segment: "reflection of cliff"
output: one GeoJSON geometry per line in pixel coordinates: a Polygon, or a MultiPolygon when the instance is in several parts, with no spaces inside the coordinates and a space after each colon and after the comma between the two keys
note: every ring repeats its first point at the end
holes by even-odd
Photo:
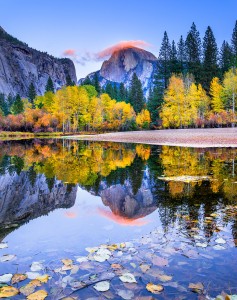
{"type": "Polygon", "coordinates": [[[113,185],[103,190],[99,193],[102,199],[104,205],[109,206],[112,212],[116,215],[125,218],[133,220],[144,217],[150,214],[157,209],[156,203],[153,198],[151,191],[147,185],[145,181],[143,181],[141,186],[138,191],[134,196],[132,187],[128,179],[123,185],[119,184],[113,185]]]}
{"type": "Polygon", "coordinates": [[[69,190],[67,186],[56,180],[49,185],[45,176],[40,174],[36,175],[32,183],[29,172],[22,171],[19,175],[15,172],[11,175],[7,172],[0,177],[0,225],[2,229],[0,232],[0,240],[9,231],[3,228],[14,228],[14,224],[22,224],[30,220],[49,213],[51,211],[57,208],[70,207],[74,205],[76,197],[76,192],[77,188],[73,187],[69,190]]]}

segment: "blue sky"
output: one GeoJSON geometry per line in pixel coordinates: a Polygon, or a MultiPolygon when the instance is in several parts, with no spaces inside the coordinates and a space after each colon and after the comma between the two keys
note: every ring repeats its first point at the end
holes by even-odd
{"type": "Polygon", "coordinates": [[[81,62],[81,57],[86,57],[88,61],[84,61],[84,65],[76,62],[77,76],[80,78],[100,68],[102,61],[93,60],[95,54],[112,45],[125,40],[141,40],[151,44],[147,49],[157,56],[165,29],[170,39],[178,40],[181,34],[185,36],[194,20],[202,38],[208,25],[212,26],[218,45],[224,40],[230,40],[234,25],[237,18],[237,0],[162,0],[148,0],[144,1],[138,0],[45,0],[0,0],[0,25],[9,33],[36,49],[47,52],[58,57],[62,57],[65,50],[73,49],[76,54],[74,58],[81,62]]]}

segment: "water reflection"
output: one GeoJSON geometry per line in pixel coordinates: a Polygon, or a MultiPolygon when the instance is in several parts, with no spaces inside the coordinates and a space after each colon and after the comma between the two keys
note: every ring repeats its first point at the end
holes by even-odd
{"type": "MultiPolygon", "coordinates": [[[[142,218],[159,208],[159,213],[164,229],[168,229],[170,224],[175,222],[182,223],[192,234],[193,226],[197,224],[196,230],[203,229],[206,236],[211,236],[213,232],[218,229],[216,224],[205,219],[215,212],[219,212],[229,204],[235,204],[237,199],[236,150],[234,149],[198,149],[164,146],[160,147],[144,145],[128,145],[124,144],[87,142],[42,140],[36,140],[29,142],[24,141],[14,142],[2,142],[0,153],[0,196],[1,200],[0,215],[0,221],[2,225],[1,236],[3,237],[15,226],[45,214],[57,208],[69,208],[75,204],[77,185],[96,195],[100,196],[105,207],[109,207],[110,211],[102,208],[98,209],[98,213],[121,224],[143,224],[142,218]]],[[[237,224],[236,217],[224,212],[221,216],[223,222],[232,222],[233,238],[237,239],[237,224]]]]}
{"type": "MultiPolygon", "coordinates": [[[[136,273],[140,274],[140,263],[146,262],[151,266],[150,274],[141,274],[146,280],[154,280],[150,277],[157,273],[159,269],[153,269],[155,251],[170,262],[166,270],[176,278],[168,290],[168,294],[160,299],[178,299],[172,290],[177,282],[181,282],[184,295],[187,291],[182,286],[188,286],[187,278],[192,274],[212,290],[213,295],[232,284],[236,292],[236,270],[235,266],[237,239],[237,200],[236,149],[198,149],[177,147],[140,145],[52,140],[31,140],[33,141],[2,142],[0,146],[0,239],[9,242],[9,250],[2,249],[1,254],[17,254],[17,263],[22,273],[26,272],[33,260],[43,260],[46,265],[61,258],[85,255],[85,247],[107,243],[128,241],[143,236],[132,251],[138,251],[138,255],[133,256],[128,253],[119,258],[128,269],[132,268],[130,262],[132,256],[137,265],[136,273]],[[209,287],[209,277],[215,278],[209,287]],[[189,264],[185,259],[195,260],[189,264]]],[[[14,260],[12,264],[5,263],[0,265],[0,274],[15,272],[14,260]]],[[[88,291],[83,291],[83,299],[87,297],[88,291]]],[[[187,299],[197,299],[189,293],[187,299]]],[[[143,296],[148,292],[143,290],[143,296]]],[[[59,282],[57,277],[55,283],[59,282]]]]}

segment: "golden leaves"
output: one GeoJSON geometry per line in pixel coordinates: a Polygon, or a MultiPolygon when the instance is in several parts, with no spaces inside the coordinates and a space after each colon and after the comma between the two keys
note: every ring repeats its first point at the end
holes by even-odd
{"type": "Polygon", "coordinates": [[[10,286],[5,286],[1,288],[0,289],[0,298],[6,298],[15,296],[19,293],[18,289],[10,286]]]}
{"type": "Polygon", "coordinates": [[[164,290],[162,289],[164,289],[162,285],[158,284],[157,285],[152,283],[148,283],[146,286],[146,289],[150,292],[156,294],[158,294],[164,290]]]}

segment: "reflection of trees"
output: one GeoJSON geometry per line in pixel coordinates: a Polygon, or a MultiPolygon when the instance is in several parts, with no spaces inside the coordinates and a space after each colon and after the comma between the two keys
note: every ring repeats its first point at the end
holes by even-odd
{"type": "MultiPolygon", "coordinates": [[[[187,232],[190,238],[202,229],[208,239],[217,228],[215,217],[210,223],[210,215],[217,212],[228,204],[236,205],[237,197],[237,175],[235,169],[237,149],[195,149],[179,147],[138,145],[129,145],[125,144],[73,141],[34,140],[30,142],[21,141],[16,143],[10,142],[2,143],[0,149],[0,174],[4,174],[4,172],[20,174],[22,170],[27,171],[32,187],[38,174],[45,174],[49,191],[53,188],[55,181],[60,180],[66,184],[69,190],[71,185],[79,184],[91,192],[98,194],[110,187],[121,185],[125,188],[124,195],[120,200],[118,207],[123,207],[124,203],[129,206],[128,202],[124,202],[127,195],[134,200],[140,202],[138,209],[142,209],[142,194],[147,189],[152,195],[153,201],[156,201],[163,226],[168,229],[170,225],[175,222],[181,225],[187,232]],[[174,179],[181,176],[201,176],[199,181],[178,181],[174,179]],[[166,182],[161,180],[162,176],[171,179],[166,182]],[[208,179],[202,180],[203,175],[208,179]]],[[[233,235],[237,235],[236,215],[221,216],[224,222],[233,222],[233,235]]],[[[108,191],[106,195],[106,202],[110,203],[109,195],[113,192],[108,191]]],[[[141,210],[136,210],[137,215],[143,215],[141,210]]],[[[116,204],[111,202],[111,207],[116,204]]],[[[118,194],[121,189],[117,188],[118,194]]]]}

